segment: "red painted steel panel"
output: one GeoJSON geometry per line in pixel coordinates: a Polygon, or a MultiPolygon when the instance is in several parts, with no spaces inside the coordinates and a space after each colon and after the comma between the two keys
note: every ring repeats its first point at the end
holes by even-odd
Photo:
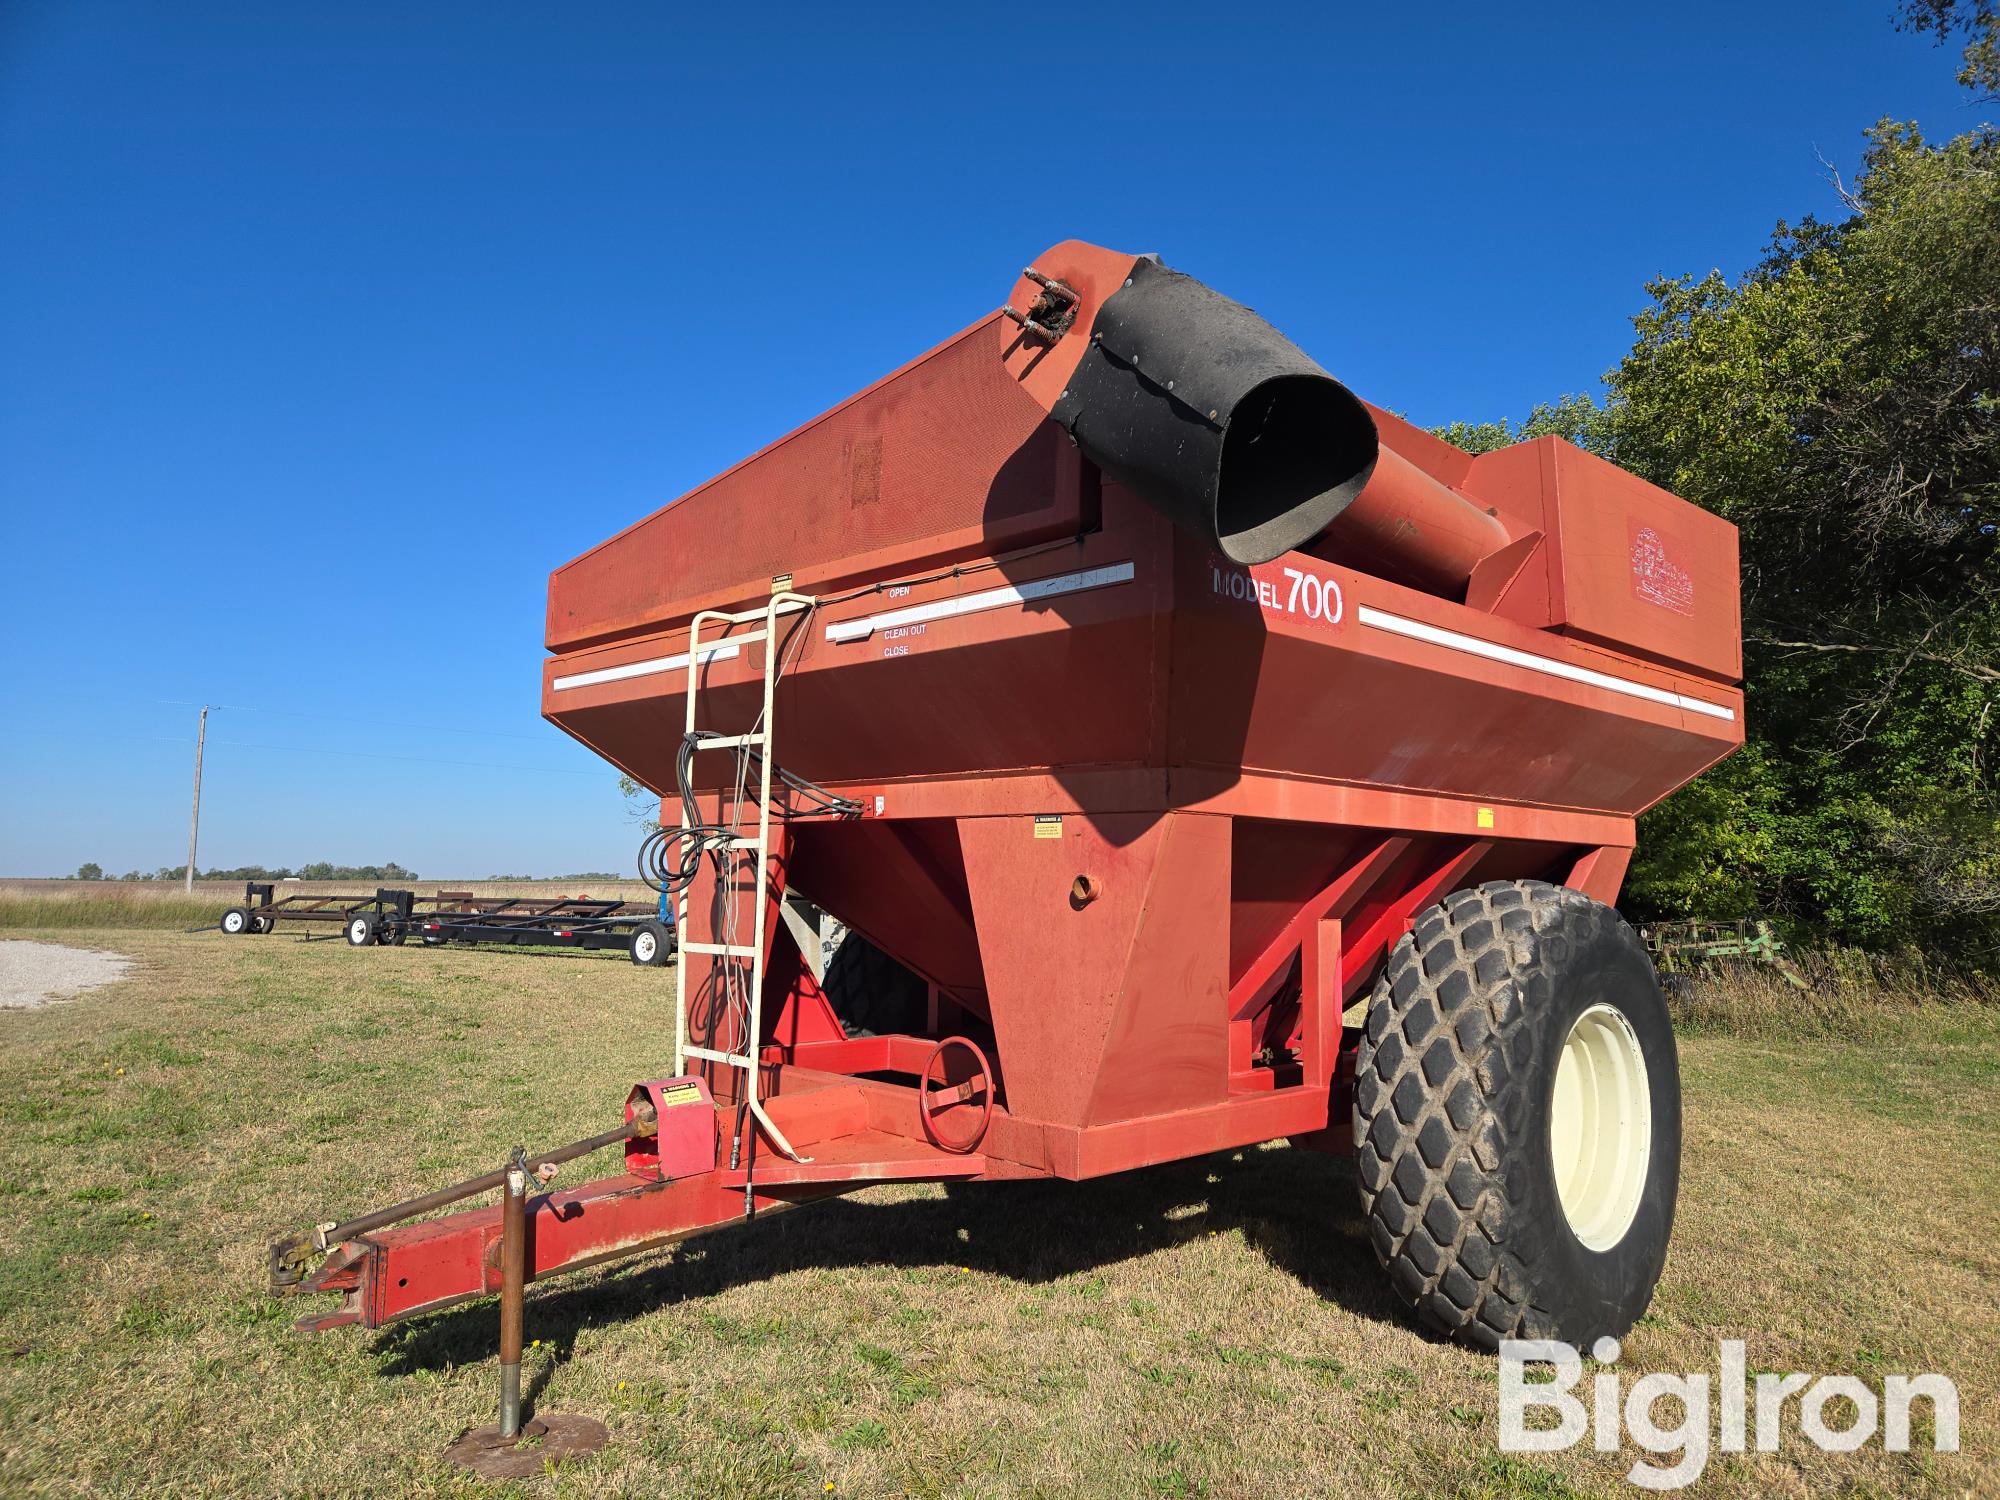
{"type": "Polygon", "coordinates": [[[1551,436],[1473,459],[1468,483],[1519,512],[1538,510],[1538,527],[1550,538],[1536,562],[1543,574],[1527,604],[1501,603],[1501,613],[1538,625],[1553,625],[1567,634],[1734,684],[1742,675],[1737,533],[1732,524],[1591,454],[1551,436]]]}
{"type": "Polygon", "coordinates": [[[874,565],[907,565],[1075,532],[1084,523],[1091,498],[1077,453],[992,355],[999,317],[990,317],[553,573],[545,633],[550,650],[563,650],[688,618],[697,609],[753,601],[778,573],[791,572],[800,588],[820,588],[854,573],[852,559],[869,554],[874,565]]]}
{"type": "MultiPolygon", "coordinates": [[[[1057,401],[1081,351],[1074,340],[1048,348],[991,318],[556,575],[542,701],[547,716],[653,787],[668,787],[684,704],[686,617],[696,606],[756,600],[776,572],[835,596],[808,620],[777,693],[777,759],[864,804],[859,820],[800,823],[789,867],[776,869],[957,1000],[953,1020],[991,1028],[1003,1101],[982,1154],[1012,1170],[1086,1175],[1250,1135],[1325,1130],[1333,1102],[1292,1085],[1305,970],[1357,994],[1420,904],[1481,878],[1550,877],[1615,898],[1639,813],[1743,742],[1733,531],[1724,523],[1552,439],[1474,458],[1376,409],[1388,478],[1410,526],[1448,530],[1426,555],[1471,565],[1471,584],[1417,588],[1367,570],[1398,537],[1333,525],[1301,551],[1240,568],[1095,471],[1039,413],[1057,401]],[[1078,875],[1095,881],[1095,900],[1071,899],[1078,875]]],[[[703,727],[737,732],[757,710],[766,647],[751,643],[703,665],[703,727]]],[[[1123,283],[1131,258],[1069,244],[1084,325],[1123,283]]],[[[795,976],[782,1044],[825,1044],[823,1001],[795,976]]],[[[719,755],[699,767],[704,787],[727,769],[719,755]]]]}
{"type": "Polygon", "coordinates": [[[1221,1100],[1226,1089],[1223,1009],[1226,914],[1227,826],[1220,820],[1184,815],[1118,814],[1040,824],[1034,817],[967,818],[959,826],[987,976],[987,995],[1006,1078],[1005,1103],[1016,1118],[1064,1125],[1221,1100]],[[1070,903],[1071,884],[1080,873],[1097,880],[1102,896],[1079,910],[1070,903]]]}

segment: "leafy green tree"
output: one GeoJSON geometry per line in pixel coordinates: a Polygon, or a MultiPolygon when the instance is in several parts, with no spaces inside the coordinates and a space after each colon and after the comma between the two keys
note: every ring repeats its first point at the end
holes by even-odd
{"type": "Polygon", "coordinates": [[[648,833],[659,827],[660,800],[658,796],[631,776],[621,773],[618,778],[618,787],[625,806],[628,821],[636,822],[648,833]]]}
{"type": "MultiPolygon", "coordinates": [[[[1779,226],[1764,261],[1733,284],[1719,275],[1654,282],[1633,351],[1612,374],[1606,415],[1619,461],[1741,527],[1750,730],[1760,754],[1648,818],[1646,841],[1716,850],[1740,844],[1746,823],[1764,834],[1747,875],[1761,905],[1845,939],[1879,945],[1907,941],[1989,955],[2000,940],[2000,809],[1991,772],[2000,746],[2000,557],[2000,137],[1982,129],[1933,147],[1910,125],[1875,126],[1860,177],[1841,191],[1844,220],[1779,226]]],[[[1673,882],[1650,849],[1635,871],[1634,895],[1660,900],[1673,882]]],[[[1711,904],[1689,890],[1672,904],[1692,911],[1711,904]]]]}
{"type": "Polygon", "coordinates": [[[2000,7],[1992,0],[1905,0],[1898,13],[1898,28],[1933,35],[1940,45],[1952,40],[1963,40],[1962,65],[1957,81],[1989,100],[2000,96],[2000,7]]]}
{"type": "Polygon", "coordinates": [[[1538,404],[1518,426],[1505,419],[1487,422],[1454,422],[1435,429],[1436,435],[1470,453],[1480,454],[1543,436],[1556,436],[1602,456],[1612,457],[1613,434],[1605,410],[1587,395],[1568,395],[1553,403],[1538,404]]]}
{"type": "MultiPolygon", "coordinates": [[[[393,862],[381,865],[347,866],[320,861],[302,865],[297,872],[298,878],[311,881],[360,880],[414,881],[420,878],[416,872],[393,862]]],[[[284,871],[251,873],[245,872],[230,872],[234,878],[286,878],[289,872],[284,871]]]]}
{"type": "Polygon", "coordinates": [[[101,866],[94,862],[87,862],[79,866],[74,878],[81,881],[97,881],[105,878],[104,872],[101,866]]]}
{"type": "MultiPolygon", "coordinates": [[[[1808,930],[1877,947],[1912,942],[1989,963],[2000,950],[2000,802],[1992,773],[2000,748],[2000,134],[1983,128],[1933,146],[1913,126],[1884,122],[1872,129],[1862,171],[1851,185],[1836,182],[1841,218],[1778,226],[1765,258],[1742,277],[1679,277],[1651,283],[1632,351],[1608,377],[1604,406],[1570,397],[1521,424],[1460,424],[1439,434],[1471,447],[1556,431],[1733,520],[1742,533],[1749,747],[1644,818],[1628,897],[1649,913],[1728,917],[1769,910],[1808,930]]],[[[1991,6],[1969,8],[1990,41],[1991,6]]]]}

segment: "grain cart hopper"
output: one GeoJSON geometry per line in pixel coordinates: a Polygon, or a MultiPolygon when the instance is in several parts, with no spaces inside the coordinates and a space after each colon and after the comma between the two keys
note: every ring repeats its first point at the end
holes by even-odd
{"type": "MultiPolygon", "coordinates": [[[[552,575],[543,713],[662,797],[670,834],[661,868],[683,910],[681,999],[659,1018],[659,1072],[627,1100],[624,1173],[533,1198],[527,1209],[527,1279],[649,1248],[752,1215],[885,1181],[1096,1176],[1276,1139],[1356,1157],[1371,1238],[1396,1288],[1428,1322],[1486,1347],[1513,1333],[1584,1340],[1625,1331],[1646,1305],[1663,1262],[1676,1197],[1681,1113],[1675,1050],[1651,965],[1614,910],[1639,814],[1742,743],[1736,541],[1730,525],[1562,441],[1543,438],[1473,458],[1355,397],[1253,313],[1156,261],[1069,241],[1039,257],[998,311],[552,575]],[[841,991],[780,913],[786,890],[808,897],[916,978],[907,1004],[841,991]]],[[[456,1189],[274,1246],[276,1282],[346,1295],[312,1324],[379,1323],[498,1289],[498,1209],[383,1227],[456,1189]]]]}

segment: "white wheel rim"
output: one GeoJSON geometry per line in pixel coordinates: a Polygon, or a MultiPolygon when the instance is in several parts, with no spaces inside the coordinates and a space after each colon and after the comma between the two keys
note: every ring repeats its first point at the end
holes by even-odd
{"type": "Polygon", "coordinates": [[[651,932],[639,934],[635,946],[635,951],[642,962],[650,962],[654,956],[657,948],[657,940],[651,932]]]}
{"type": "Polygon", "coordinates": [[[1635,1218],[1647,1179],[1651,1130],[1650,1087],[1643,1055],[1629,1022],[1616,1007],[1596,1003],[1580,1013],[1565,1039],[1559,1059],[1551,1107],[1550,1142],[1559,1199],[1573,1234],[1589,1249],[1606,1252],[1623,1239],[1635,1218]]]}
{"type": "Polygon", "coordinates": [[[361,940],[366,937],[366,924],[362,921],[357,919],[350,924],[350,940],[358,945],[361,940]]]}
{"type": "Polygon", "coordinates": [[[225,930],[232,933],[240,932],[244,924],[244,919],[236,913],[230,913],[225,918],[225,930]]]}

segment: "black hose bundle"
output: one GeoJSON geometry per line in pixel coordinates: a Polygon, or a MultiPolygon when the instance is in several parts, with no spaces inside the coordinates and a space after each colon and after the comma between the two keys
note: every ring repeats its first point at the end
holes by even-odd
{"type": "MultiPolygon", "coordinates": [[[[643,840],[638,857],[639,876],[652,890],[675,895],[693,879],[705,854],[725,852],[742,834],[741,827],[701,823],[692,783],[692,764],[698,741],[722,737],[712,732],[696,730],[685,735],[676,756],[676,779],[683,810],[683,825],[662,825],[643,840]]],[[[838,795],[778,766],[774,775],[789,794],[772,811],[780,817],[856,817],[863,811],[860,803],[838,795]]],[[[738,746],[737,783],[740,792],[762,781],[762,754],[755,746],[738,746]]]]}

